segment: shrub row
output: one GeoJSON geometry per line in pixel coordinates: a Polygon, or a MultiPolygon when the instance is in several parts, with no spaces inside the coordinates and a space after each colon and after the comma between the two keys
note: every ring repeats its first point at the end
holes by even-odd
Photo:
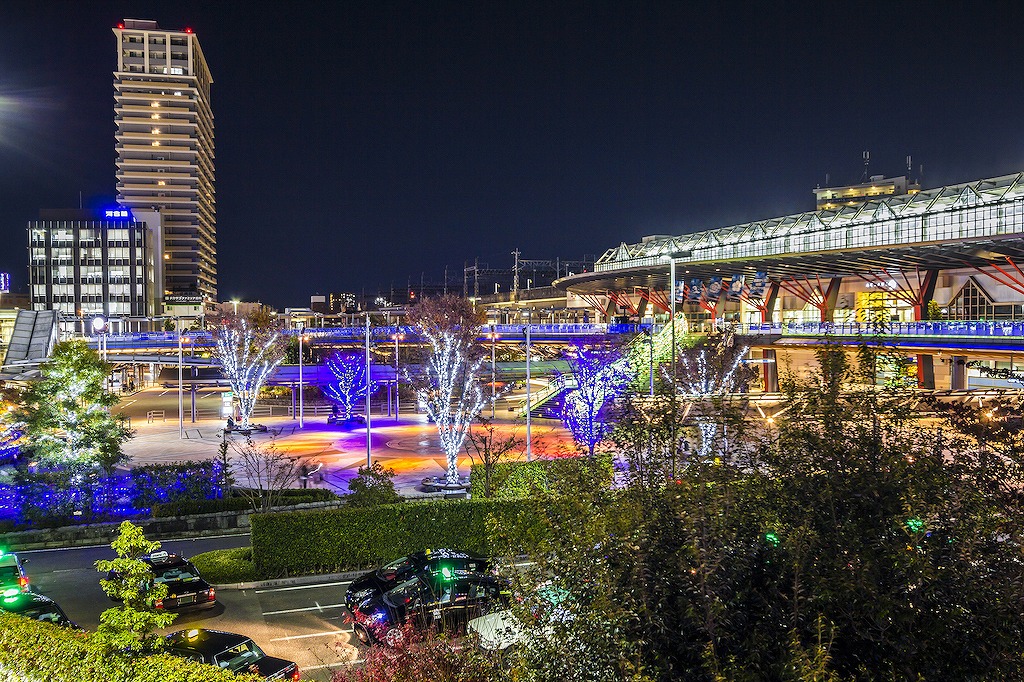
{"type": "Polygon", "coordinates": [[[167,655],[130,658],[125,656],[105,654],[93,640],[92,635],[40,622],[21,616],[0,612],[0,674],[3,678],[53,682],[216,682],[257,682],[262,678],[252,675],[236,675],[213,666],[167,655]]]}
{"type": "Polygon", "coordinates": [[[538,504],[525,500],[472,499],[417,502],[361,508],[345,508],[254,514],[251,518],[251,544],[257,572],[261,578],[350,570],[376,565],[425,548],[444,547],[487,555],[519,553],[533,545],[544,533],[543,515],[538,504]]]}
{"type": "MultiPolygon", "coordinates": [[[[533,497],[537,491],[550,492],[559,487],[571,488],[580,481],[591,480],[596,484],[607,485],[612,481],[613,465],[610,455],[598,453],[593,460],[583,457],[569,457],[550,459],[539,459],[528,462],[524,461],[501,462],[494,466],[491,478],[491,496],[500,499],[515,499],[533,497]]],[[[485,497],[485,467],[481,464],[474,464],[471,469],[471,482],[470,493],[473,498],[485,497]]]]}
{"type": "MultiPolygon", "coordinates": [[[[162,504],[153,505],[151,515],[155,518],[161,518],[197,514],[242,511],[250,509],[250,502],[243,497],[237,496],[218,499],[190,499],[162,504]]],[[[280,504],[285,505],[294,505],[306,503],[328,501],[337,501],[341,499],[330,490],[322,489],[296,489],[280,491],[280,504]]]]}
{"type": "Polygon", "coordinates": [[[215,550],[192,556],[191,560],[204,578],[212,584],[219,585],[253,581],[258,579],[253,561],[253,554],[251,546],[238,548],[215,550]]]}

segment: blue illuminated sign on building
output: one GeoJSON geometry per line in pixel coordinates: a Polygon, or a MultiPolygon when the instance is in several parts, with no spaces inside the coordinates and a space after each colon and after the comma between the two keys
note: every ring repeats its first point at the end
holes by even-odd
{"type": "Polygon", "coordinates": [[[6,293],[10,293],[10,274],[5,272],[0,272],[0,294],[6,293]]]}
{"type": "Polygon", "coordinates": [[[104,212],[104,217],[108,219],[121,220],[131,220],[132,216],[130,210],[126,208],[118,208],[114,209],[106,209],[104,212]]]}

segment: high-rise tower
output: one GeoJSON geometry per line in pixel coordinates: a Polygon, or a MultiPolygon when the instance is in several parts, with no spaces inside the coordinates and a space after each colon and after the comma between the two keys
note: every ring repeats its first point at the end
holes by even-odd
{"type": "Polygon", "coordinates": [[[118,60],[114,78],[116,138],[116,178],[119,203],[130,208],[153,230],[154,270],[158,313],[175,314],[180,307],[208,306],[216,302],[216,225],[214,175],[214,124],[210,101],[211,74],[198,40],[191,30],[161,30],[155,21],[127,19],[113,29],[117,39],[118,60]]]}

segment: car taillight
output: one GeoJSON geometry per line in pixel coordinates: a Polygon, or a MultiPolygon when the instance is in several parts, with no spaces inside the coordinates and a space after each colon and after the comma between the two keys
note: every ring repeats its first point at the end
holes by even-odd
{"type": "Polygon", "coordinates": [[[21,589],[24,590],[28,588],[30,582],[28,578],[24,576],[18,578],[18,582],[21,589]]]}
{"type": "Polygon", "coordinates": [[[291,678],[294,682],[298,682],[299,681],[301,676],[300,670],[297,666],[292,674],[291,678]]]}
{"type": "Polygon", "coordinates": [[[154,603],[154,608],[158,609],[162,609],[163,607],[163,599],[157,599],[154,603]]]}
{"type": "Polygon", "coordinates": [[[211,587],[207,592],[208,592],[208,596],[210,600],[214,600],[215,598],[215,589],[211,587]]]}

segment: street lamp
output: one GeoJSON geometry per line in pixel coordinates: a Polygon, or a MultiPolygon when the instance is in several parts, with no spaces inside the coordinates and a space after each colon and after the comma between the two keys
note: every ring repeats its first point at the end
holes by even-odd
{"type": "Polygon", "coordinates": [[[184,439],[183,404],[183,337],[180,326],[180,317],[176,317],[176,327],[178,338],[178,384],[179,430],[179,439],[184,439]]]}
{"type": "Polygon", "coordinates": [[[532,461],[531,415],[531,369],[530,358],[531,352],[530,327],[528,324],[525,328],[526,350],[526,453],[527,461],[532,461]]]}
{"type": "Polygon", "coordinates": [[[653,327],[646,330],[650,353],[649,378],[649,394],[652,398],[654,395],[654,354],[653,327]]]}
{"type": "Polygon", "coordinates": [[[492,367],[491,378],[492,395],[491,400],[491,418],[495,419],[496,385],[495,356],[496,346],[496,340],[501,337],[494,331],[494,325],[490,325],[490,332],[486,335],[491,342],[491,363],[492,367]]]}
{"type": "Polygon", "coordinates": [[[397,421],[399,421],[400,402],[400,367],[399,342],[404,339],[404,334],[399,331],[400,327],[396,326],[396,333],[392,335],[395,342],[395,419],[397,421]]]}
{"type": "Polygon", "coordinates": [[[97,337],[97,348],[102,362],[106,363],[106,339],[107,321],[102,315],[95,317],[92,321],[92,328],[94,333],[97,337]]]}
{"type": "MultiPolygon", "coordinates": [[[[671,354],[672,372],[672,411],[675,416],[677,387],[676,385],[677,373],[676,315],[676,301],[677,297],[676,278],[676,258],[692,256],[692,251],[676,251],[662,256],[662,260],[668,260],[670,266],[669,283],[670,305],[671,342],[672,350],[671,354]]],[[[676,418],[672,419],[672,447],[671,476],[675,480],[676,472],[676,418]]]]}
{"type": "Polygon", "coordinates": [[[234,298],[231,302],[233,306],[233,313],[236,318],[237,316],[237,310],[239,302],[239,300],[235,299],[234,298]]]}
{"type": "Polygon", "coordinates": [[[370,319],[369,314],[367,311],[365,322],[365,355],[366,399],[365,405],[366,413],[366,466],[371,468],[371,400],[371,389],[370,391],[371,381],[370,344],[370,319]]]}
{"type": "Polygon", "coordinates": [[[303,380],[304,354],[303,350],[304,330],[300,323],[299,330],[299,374],[298,378],[299,390],[299,407],[298,422],[299,428],[304,428],[304,409],[303,380]]]}

